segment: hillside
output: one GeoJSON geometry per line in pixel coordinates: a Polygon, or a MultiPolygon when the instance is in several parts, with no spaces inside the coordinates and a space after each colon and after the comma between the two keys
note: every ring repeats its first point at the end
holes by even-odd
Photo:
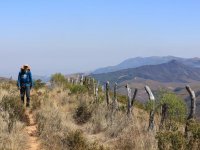
{"type": "Polygon", "coordinates": [[[200,69],[198,68],[189,67],[189,66],[183,64],[178,61],[174,60],[171,61],[167,63],[156,65],[148,65],[136,68],[134,68],[126,69],[114,72],[99,74],[92,74],[93,77],[102,83],[105,83],[107,80],[111,82],[112,83],[116,82],[119,83],[126,81],[132,80],[138,78],[140,78],[152,80],[162,82],[175,82],[186,83],[190,80],[200,81],[200,69]]]}
{"type": "Polygon", "coordinates": [[[156,65],[169,62],[173,60],[175,60],[179,61],[179,62],[191,67],[200,67],[200,58],[191,58],[185,59],[187,58],[183,58],[171,56],[162,57],[154,56],[152,57],[141,57],[131,58],[126,60],[119,64],[115,66],[111,66],[102,68],[100,68],[94,71],[93,74],[99,74],[104,73],[113,72],[125,69],[132,68],[140,67],[146,65],[156,65]]]}
{"type": "MultiPolygon", "coordinates": [[[[27,108],[21,103],[19,93],[14,82],[4,82],[0,83],[0,122],[1,126],[0,131],[0,149],[19,150],[23,149],[28,150],[34,150],[41,149],[46,150],[50,149],[63,150],[136,150],[160,150],[183,149],[187,148],[197,150],[197,146],[200,144],[199,132],[200,125],[195,122],[194,132],[191,131],[189,140],[185,138],[185,134],[191,130],[185,132],[184,128],[186,121],[185,116],[187,115],[185,103],[178,97],[171,93],[163,93],[163,99],[169,106],[169,117],[165,118],[162,124],[162,116],[159,110],[161,106],[158,102],[155,103],[158,108],[153,118],[153,126],[150,126],[149,112],[152,112],[152,108],[147,103],[144,105],[135,100],[131,106],[131,110],[128,114],[127,107],[127,98],[117,93],[114,98],[112,92],[107,93],[110,100],[109,105],[107,102],[107,97],[104,91],[96,90],[96,81],[92,82],[90,78],[86,77],[84,82],[80,81],[76,84],[67,81],[59,80],[52,78],[54,85],[49,87],[43,86],[32,90],[31,99],[31,107],[27,108]],[[192,143],[194,137],[196,142],[192,143]]],[[[65,76],[59,74],[60,78],[65,76]]]]}
{"type": "MultiPolygon", "coordinates": [[[[42,87],[38,90],[33,89],[31,97],[31,108],[25,108],[20,102],[19,92],[14,83],[2,82],[0,85],[0,122],[1,126],[0,131],[0,149],[21,150],[21,149],[30,150],[36,150],[41,149],[46,150],[51,149],[62,150],[66,149],[73,150],[99,150],[144,149],[157,150],[157,145],[155,137],[156,132],[151,133],[147,131],[148,125],[148,114],[145,110],[135,107],[134,112],[134,116],[129,120],[126,114],[126,110],[123,109],[115,113],[114,115],[109,107],[107,107],[103,97],[104,93],[99,93],[101,103],[94,103],[94,95],[87,91],[79,89],[85,88],[84,86],[67,84],[66,86],[55,86],[50,88],[42,87]],[[10,91],[13,91],[12,95],[9,95],[10,91]],[[8,117],[12,115],[13,119],[8,117]],[[137,139],[132,137],[137,136],[137,139]]],[[[156,130],[158,130],[158,116],[156,119],[156,130]]],[[[120,107],[124,107],[127,105],[120,102],[120,107]]]]}
{"type": "Polygon", "coordinates": [[[112,86],[116,81],[118,84],[118,92],[125,95],[127,92],[124,87],[127,83],[132,89],[137,88],[138,90],[137,99],[141,102],[145,103],[146,102],[148,97],[147,96],[144,90],[144,86],[149,85],[153,91],[157,92],[164,89],[171,92],[175,93],[179,96],[183,98],[187,104],[188,108],[190,107],[190,97],[189,99],[186,89],[185,91],[185,87],[188,83],[191,86],[197,95],[197,111],[198,117],[200,114],[200,99],[199,95],[200,89],[200,69],[187,66],[175,60],[173,60],[167,63],[156,65],[148,65],[136,68],[122,70],[115,72],[100,74],[93,74],[92,76],[103,84],[105,84],[106,81],[110,81],[112,86]]]}

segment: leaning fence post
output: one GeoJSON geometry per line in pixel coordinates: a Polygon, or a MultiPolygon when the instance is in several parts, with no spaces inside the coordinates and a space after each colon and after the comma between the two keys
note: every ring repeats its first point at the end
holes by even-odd
{"type": "Polygon", "coordinates": [[[131,103],[132,105],[132,100],[131,89],[128,84],[126,85],[127,91],[128,100],[127,109],[127,115],[129,116],[131,112],[131,105],[132,107],[131,103]]]}
{"type": "Polygon", "coordinates": [[[131,106],[132,108],[135,101],[138,90],[137,88],[136,88],[133,95],[131,103],[131,106]]]}
{"type": "Polygon", "coordinates": [[[162,107],[161,114],[161,118],[160,127],[158,128],[163,129],[163,125],[167,117],[168,110],[168,106],[165,102],[161,107],[162,107]]]}
{"type": "Polygon", "coordinates": [[[150,111],[149,125],[148,130],[153,130],[154,128],[154,121],[155,107],[155,98],[149,86],[145,86],[145,89],[149,97],[149,99],[152,103],[153,105],[150,111]]]}
{"type": "Polygon", "coordinates": [[[109,91],[109,81],[107,81],[106,84],[106,98],[107,106],[109,106],[109,100],[110,102],[109,98],[110,100],[109,91]]]}
{"type": "Polygon", "coordinates": [[[190,113],[187,119],[188,120],[195,118],[196,104],[196,97],[195,92],[191,89],[189,85],[188,86],[187,84],[186,89],[188,92],[190,96],[191,100],[190,113]]]}
{"type": "Polygon", "coordinates": [[[103,93],[105,90],[104,85],[103,84],[101,88],[103,93]]]}
{"type": "Polygon", "coordinates": [[[93,93],[95,96],[96,92],[96,85],[94,77],[92,80],[93,88],[93,93]]]}
{"type": "Polygon", "coordinates": [[[196,97],[195,93],[188,84],[186,87],[186,89],[188,92],[190,96],[191,100],[190,112],[188,117],[187,120],[185,130],[185,136],[188,136],[188,128],[190,123],[190,119],[194,119],[195,117],[195,115],[196,111],[195,113],[196,109],[196,97]]]}
{"type": "Polygon", "coordinates": [[[77,75],[75,82],[76,86],[79,82],[79,75],[77,75]]]}
{"type": "Polygon", "coordinates": [[[95,94],[96,102],[98,102],[98,83],[95,87],[95,94]]]}
{"type": "Polygon", "coordinates": [[[115,83],[114,88],[114,94],[112,107],[113,111],[117,109],[118,108],[117,95],[117,83],[115,83]]]}
{"type": "Polygon", "coordinates": [[[84,80],[84,76],[82,75],[80,80],[80,84],[83,85],[84,80]]]}

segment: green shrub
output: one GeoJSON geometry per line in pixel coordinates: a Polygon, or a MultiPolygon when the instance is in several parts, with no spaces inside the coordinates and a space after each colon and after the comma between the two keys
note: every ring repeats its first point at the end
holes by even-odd
{"type": "Polygon", "coordinates": [[[146,110],[150,110],[153,107],[155,107],[155,112],[159,114],[161,109],[160,109],[163,104],[167,104],[168,108],[168,119],[170,119],[170,123],[172,120],[180,122],[184,122],[186,118],[187,110],[186,103],[181,98],[176,95],[172,93],[166,92],[160,92],[156,100],[154,105],[152,101],[148,101],[146,104],[146,110]]]}
{"type": "MultiPolygon", "coordinates": [[[[36,115],[36,120],[38,124],[38,132],[41,137],[45,137],[50,136],[49,133],[54,133],[58,132],[62,130],[61,117],[61,116],[58,110],[44,110],[42,111],[38,111],[36,115]]],[[[48,140],[47,138],[46,140],[48,140]]]]}
{"type": "Polygon", "coordinates": [[[32,102],[31,109],[32,111],[40,108],[41,106],[41,101],[38,95],[32,95],[31,98],[31,104],[32,102]]]}
{"type": "Polygon", "coordinates": [[[156,137],[158,140],[158,149],[161,150],[184,150],[186,147],[186,140],[184,136],[185,135],[180,132],[173,132],[168,131],[164,132],[158,132],[156,137]]]}
{"type": "Polygon", "coordinates": [[[0,87],[5,90],[10,91],[12,85],[7,82],[3,82],[0,87]]]}
{"type": "Polygon", "coordinates": [[[187,112],[186,105],[186,103],[179,97],[172,93],[167,93],[163,94],[163,95],[161,99],[161,105],[165,103],[166,104],[168,105],[168,114],[170,118],[171,116],[171,119],[175,119],[174,120],[182,122],[185,121],[187,112]]]}
{"type": "Polygon", "coordinates": [[[87,88],[85,86],[81,85],[74,85],[70,86],[71,95],[72,94],[82,94],[87,92],[87,88]]]}
{"type": "Polygon", "coordinates": [[[28,123],[28,119],[26,114],[25,113],[25,109],[22,104],[21,101],[14,96],[4,96],[2,99],[1,103],[0,101],[0,108],[2,108],[2,110],[8,112],[9,116],[8,123],[8,129],[10,133],[16,121],[18,120],[28,123]]]}
{"type": "Polygon", "coordinates": [[[37,90],[42,88],[45,87],[45,83],[41,82],[43,81],[39,79],[37,80],[35,80],[34,83],[34,89],[36,89],[37,90]]]}
{"type": "Polygon", "coordinates": [[[96,143],[95,142],[93,143],[88,142],[86,138],[83,136],[83,132],[80,130],[75,130],[77,131],[73,131],[69,132],[66,138],[63,143],[66,144],[69,150],[105,150],[107,149],[102,146],[100,146],[96,143]]]}
{"type": "Polygon", "coordinates": [[[67,145],[68,146],[70,150],[83,150],[87,148],[87,142],[85,138],[83,136],[82,132],[79,130],[74,131],[76,132],[70,132],[67,137],[66,139],[67,145]]]}
{"type": "Polygon", "coordinates": [[[188,150],[192,149],[197,150],[195,149],[200,149],[200,123],[194,120],[189,120],[188,125],[188,132],[190,133],[189,136],[185,136],[184,133],[177,131],[170,132],[172,131],[170,131],[158,132],[156,137],[158,140],[158,146],[159,150],[179,150],[188,149],[188,150]]]}
{"type": "Polygon", "coordinates": [[[89,120],[92,116],[92,112],[91,110],[85,102],[81,103],[80,103],[78,107],[76,109],[74,116],[74,118],[78,124],[83,124],[89,121],[89,120]]]}
{"type": "Polygon", "coordinates": [[[27,118],[25,112],[25,108],[19,99],[15,99],[17,98],[14,96],[4,96],[2,99],[1,104],[0,102],[0,106],[4,109],[2,110],[7,111],[11,114],[13,113],[14,117],[21,121],[27,122],[25,121],[27,121],[26,118],[27,118]]]}
{"type": "Polygon", "coordinates": [[[58,85],[59,86],[64,85],[67,81],[65,77],[65,76],[60,73],[57,73],[53,75],[52,74],[50,82],[54,85],[58,85]]]}
{"type": "Polygon", "coordinates": [[[200,149],[200,124],[199,122],[192,119],[190,120],[188,120],[188,132],[190,132],[189,141],[188,146],[187,144],[187,149],[200,149]]]}

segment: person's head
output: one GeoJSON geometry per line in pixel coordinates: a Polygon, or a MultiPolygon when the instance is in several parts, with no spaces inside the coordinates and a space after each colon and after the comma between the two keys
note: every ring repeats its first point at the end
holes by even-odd
{"type": "Polygon", "coordinates": [[[30,71],[30,66],[27,64],[26,64],[22,66],[21,69],[22,71],[27,72],[25,71],[30,71]]]}
{"type": "Polygon", "coordinates": [[[21,72],[23,72],[24,71],[24,67],[23,66],[20,68],[21,72]]]}
{"type": "Polygon", "coordinates": [[[29,65],[24,65],[24,70],[27,71],[29,67],[27,66],[29,65]]]}

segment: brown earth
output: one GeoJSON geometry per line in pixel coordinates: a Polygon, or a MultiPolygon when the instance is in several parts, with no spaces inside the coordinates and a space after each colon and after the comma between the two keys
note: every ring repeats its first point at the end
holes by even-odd
{"type": "Polygon", "coordinates": [[[30,110],[26,110],[26,114],[29,121],[29,122],[25,128],[24,131],[25,132],[28,134],[28,138],[27,141],[28,141],[26,150],[40,150],[40,143],[39,139],[37,135],[37,125],[33,116],[32,112],[30,110]]]}

